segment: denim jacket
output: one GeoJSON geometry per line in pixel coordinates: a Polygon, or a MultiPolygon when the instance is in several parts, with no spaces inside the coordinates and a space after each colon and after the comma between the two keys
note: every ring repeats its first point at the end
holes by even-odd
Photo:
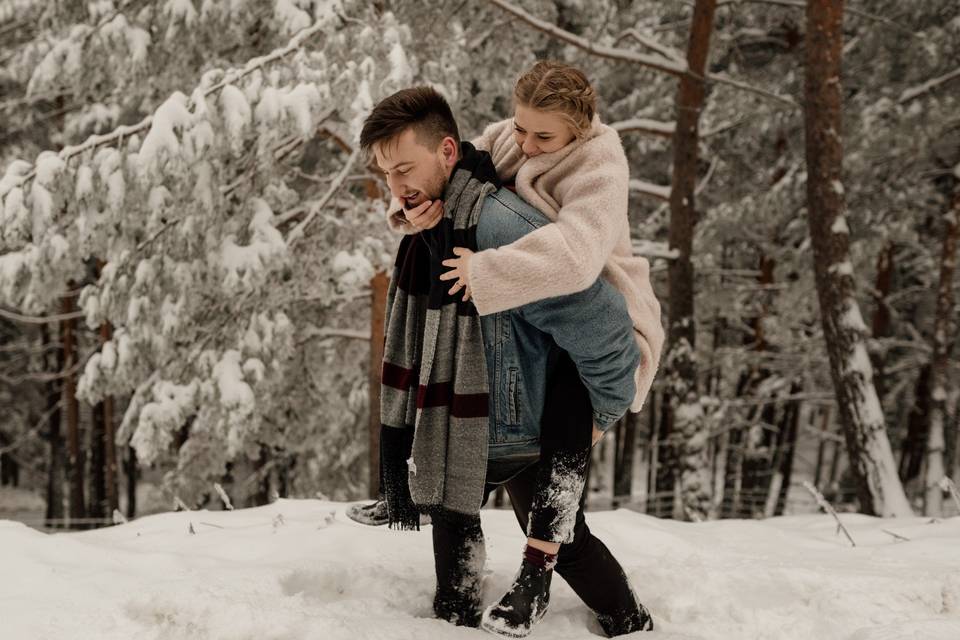
{"type": "MultiPolygon", "coordinates": [[[[639,365],[641,356],[633,334],[633,325],[622,294],[601,277],[592,286],[578,293],[536,301],[518,308],[480,317],[490,389],[490,414],[489,459],[525,454],[539,450],[540,423],[545,400],[548,357],[552,349],[558,347],[568,352],[577,367],[591,399],[594,421],[600,430],[605,430],[628,410],[635,393],[634,372],[639,365]]],[[[477,227],[477,245],[480,250],[506,245],[551,221],[507,188],[502,188],[485,199],[477,227]]]]}

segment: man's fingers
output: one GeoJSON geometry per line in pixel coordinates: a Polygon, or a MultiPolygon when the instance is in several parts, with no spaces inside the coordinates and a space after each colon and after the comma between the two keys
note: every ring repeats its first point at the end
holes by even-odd
{"type": "Polygon", "coordinates": [[[440,279],[445,281],[448,280],[459,279],[458,270],[449,271],[442,273],[439,277],[440,279]]]}
{"type": "Polygon", "coordinates": [[[432,203],[431,201],[426,201],[411,209],[403,208],[404,215],[411,224],[416,224],[416,220],[427,210],[432,203]]]}
{"type": "Polygon", "coordinates": [[[438,224],[443,215],[443,210],[442,201],[437,200],[422,216],[425,221],[421,224],[425,228],[432,228],[438,224]]]}
{"type": "Polygon", "coordinates": [[[409,221],[419,227],[429,228],[435,225],[442,216],[442,208],[436,209],[429,209],[422,213],[408,217],[409,221]]]}

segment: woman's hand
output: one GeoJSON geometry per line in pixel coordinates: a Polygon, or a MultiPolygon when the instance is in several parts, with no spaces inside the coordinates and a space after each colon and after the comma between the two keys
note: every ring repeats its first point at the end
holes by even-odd
{"type": "Polygon", "coordinates": [[[605,432],[598,429],[594,423],[593,427],[592,444],[591,446],[595,446],[602,438],[604,436],[605,432]]]}
{"type": "Polygon", "coordinates": [[[440,279],[445,281],[450,280],[455,280],[457,281],[449,291],[449,295],[455,295],[461,288],[465,289],[463,301],[468,301],[471,297],[471,292],[468,273],[469,273],[469,261],[475,253],[467,248],[459,247],[453,247],[453,253],[459,257],[445,260],[441,264],[452,269],[440,275],[440,279]]]}

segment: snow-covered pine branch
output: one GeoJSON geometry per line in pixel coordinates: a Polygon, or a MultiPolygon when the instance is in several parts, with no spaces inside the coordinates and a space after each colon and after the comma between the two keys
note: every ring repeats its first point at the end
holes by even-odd
{"type": "Polygon", "coordinates": [[[659,200],[665,201],[669,201],[671,187],[659,185],[638,179],[631,179],[629,182],[629,191],[652,197],[659,200]]]}
{"type": "Polygon", "coordinates": [[[908,89],[903,92],[899,99],[899,103],[903,104],[911,101],[956,78],[960,77],[960,67],[950,72],[929,80],[920,85],[908,89]]]}
{"type": "MultiPolygon", "coordinates": [[[[113,337],[86,363],[77,393],[88,402],[133,393],[116,439],[134,447],[142,463],[176,462],[164,485],[191,500],[207,489],[229,460],[257,449],[255,442],[278,440],[293,449],[322,446],[323,440],[263,431],[266,416],[285,416],[306,380],[302,367],[315,365],[294,356],[296,305],[276,308],[276,299],[297,299],[285,291],[309,290],[334,304],[334,292],[365,287],[368,281],[352,277],[390,260],[383,245],[368,237],[344,253],[343,241],[368,232],[371,221],[382,217],[361,194],[332,198],[344,185],[357,155],[353,154],[320,201],[287,185],[296,175],[287,167],[305,141],[316,141],[318,126],[335,114],[351,139],[374,100],[414,80],[403,49],[410,43],[410,31],[388,13],[377,23],[333,30],[316,23],[270,54],[256,57],[232,71],[209,70],[189,93],[173,93],[148,119],[56,153],[42,152],[35,163],[13,162],[3,179],[2,240],[11,251],[0,257],[0,291],[5,305],[36,313],[50,307],[70,277],[80,281],[89,256],[105,262],[97,282],[84,288],[79,302],[89,326],[114,325],[113,337]],[[276,211],[290,211],[303,198],[314,212],[295,229],[289,246],[277,228],[276,211]],[[332,237],[325,233],[328,210],[347,207],[351,211],[332,237]],[[176,452],[171,445],[185,427],[189,435],[176,452]],[[315,265],[330,271],[321,278],[305,269],[315,265]]],[[[361,406],[354,398],[324,411],[327,423],[350,420],[361,406]]],[[[325,173],[341,154],[335,150],[320,157],[325,173]]],[[[309,420],[294,428],[314,428],[309,420]]]]}
{"type": "Polygon", "coordinates": [[[621,134],[633,132],[640,132],[662,137],[671,138],[674,134],[676,122],[668,122],[660,121],[644,118],[633,118],[631,119],[611,123],[610,126],[621,134]]]}

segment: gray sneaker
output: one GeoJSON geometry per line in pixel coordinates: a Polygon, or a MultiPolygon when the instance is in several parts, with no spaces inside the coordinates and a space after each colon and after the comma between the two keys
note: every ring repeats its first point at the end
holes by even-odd
{"type": "Polygon", "coordinates": [[[350,505],[345,512],[349,518],[361,524],[372,526],[380,526],[388,524],[388,515],[386,502],[383,500],[377,500],[371,503],[350,505]]]}
{"type": "MultiPolygon", "coordinates": [[[[389,520],[386,501],[381,498],[371,503],[350,505],[344,513],[351,519],[361,524],[372,526],[380,526],[388,524],[389,520]]],[[[430,516],[425,514],[420,514],[420,526],[431,524],[430,516]]]]}

